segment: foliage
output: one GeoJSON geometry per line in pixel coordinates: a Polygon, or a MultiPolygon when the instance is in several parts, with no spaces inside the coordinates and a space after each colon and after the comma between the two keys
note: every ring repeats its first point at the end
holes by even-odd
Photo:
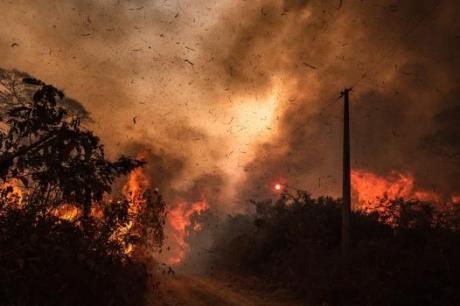
{"type": "Polygon", "coordinates": [[[230,216],[221,226],[220,236],[215,240],[213,248],[214,268],[254,275],[296,290],[314,305],[458,305],[460,301],[460,264],[458,260],[460,253],[460,233],[458,225],[460,210],[453,207],[439,211],[427,203],[398,200],[393,202],[391,211],[386,211],[385,215],[356,213],[352,214],[353,246],[349,254],[342,255],[340,248],[341,201],[328,198],[313,199],[306,193],[300,192],[296,195],[283,194],[277,201],[252,201],[256,208],[255,214],[230,216]],[[391,224],[381,222],[385,220],[391,220],[391,224]]]}
{"type": "Polygon", "coordinates": [[[20,180],[25,188],[32,190],[28,195],[41,197],[43,201],[31,201],[43,205],[45,209],[51,205],[57,205],[65,202],[78,204],[83,207],[85,216],[89,215],[91,203],[102,199],[103,194],[111,191],[111,186],[115,178],[143,164],[141,161],[133,160],[123,156],[113,163],[105,158],[103,146],[98,138],[92,132],[81,127],[80,119],[68,115],[65,109],[57,105],[57,100],[65,98],[63,92],[38,80],[31,78],[24,78],[24,82],[38,87],[31,99],[25,100],[21,99],[19,103],[7,109],[2,121],[4,126],[0,132],[0,179],[6,180],[13,179],[20,180]]]}
{"type": "Polygon", "coordinates": [[[2,275],[0,290],[1,305],[142,305],[148,275],[142,264],[132,262],[124,255],[118,242],[107,239],[107,234],[114,228],[109,225],[124,221],[122,212],[125,208],[120,205],[105,215],[107,222],[99,222],[83,229],[70,222],[49,215],[38,218],[32,206],[25,208],[8,207],[3,209],[0,218],[0,226],[2,233],[0,237],[0,271],[2,275]]]}
{"type": "Polygon", "coordinates": [[[0,189],[0,272],[2,276],[0,288],[0,305],[142,305],[150,279],[146,264],[128,255],[128,249],[146,249],[147,239],[157,247],[162,245],[165,204],[158,192],[145,201],[146,205],[133,212],[132,203],[127,200],[113,200],[107,197],[116,178],[138,167],[143,166],[144,162],[122,156],[116,161],[107,160],[100,139],[82,126],[79,118],[70,115],[58,102],[64,98],[63,93],[54,87],[32,78],[24,78],[24,83],[37,88],[28,98],[11,89],[8,94],[0,94],[0,98],[11,102],[4,107],[0,125],[0,180],[4,181],[0,189]]]}

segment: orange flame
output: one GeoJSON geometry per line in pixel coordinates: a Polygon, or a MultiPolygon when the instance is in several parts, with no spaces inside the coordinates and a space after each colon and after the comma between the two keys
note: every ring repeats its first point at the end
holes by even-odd
{"type": "Polygon", "coordinates": [[[0,187],[0,192],[4,198],[5,204],[10,205],[16,205],[21,206],[23,201],[24,197],[23,189],[20,187],[21,185],[20,181],[15,179],[11,179],[3,183],[0,187]]]}
{"type": "MultiPolygon", "coordinates": [[[[145,172],[145,168],[140,167],[131,171],[128,176],[127,180],[125,184],[122,188],[122,193],[128,201],[129,205],[128,212],[131,217],[131,219],[125,227],[119,229],[118,234],[122,236],[130,232],[131,231],[135,230],[135,220],[136,216],[140,214],[145,207],[146,203],[145,193],[149,188],[151,183],[149,178],[145,172]]],[[[130,254],[135,250],[132,244],[125,245],[125,253],[130,254]]]]}
{"type": "MultiPolygon", "coordinates": [[[[165,262],[170,265],[175,265],[181,263],[189,251],[189,247],[186,241],[187,234],[187,230],[192,224],[191,217],[195,214],[201,214],[208,209],[207,203],[203,200],[193,203],[189,203],[182,200],[178,200],[174,208],[168,212],[166,231],[168,236],[168,253],[165,262]]],[[[196,233],[202,229],[202,224],[194,224],[192,228],[196,233]]]]}
{"type": "Polygon", "coordinates": [[[438,194],[434,192],[425,190],[417,190],[415,187],[415,178],[409,173],[405,173],[393,171],[386,177],[379,176],[370,172],[362,170],[353,170],[351,174],[351,179],[352,187],[356,194],[354,206],[358,209],[370,212],[376,210],[377,204],[381,204],[393,200],[401,198],[408,200],[412,200],[427,201],[435,203],[440,203],[442,197],[438,194]]]}
{"type": "Polygon", "coordinates": [[[53,215],[63,220],[69,221],[73,221],[79,216],[80,212],[80,211],[75,205],[69,204],[63,204],[57,208],[53,211],[53,215]]]}
{"type": "Polygon", "coordinates": [[[122,193],[130,203],[130,213],[135,214],[139,212],[145,203],[144,194],[150,185],[150,181],[143,168],[136,168],[129,173],[127,181],[122,189],[122,193]]]}
{"type": "Polygon", "coordinates": [[[456,204],[456,205],[460,204],[460,194],[456,193],[458,194],[453,194],[451,197],[450,201],[452,204],[456,204]]]}

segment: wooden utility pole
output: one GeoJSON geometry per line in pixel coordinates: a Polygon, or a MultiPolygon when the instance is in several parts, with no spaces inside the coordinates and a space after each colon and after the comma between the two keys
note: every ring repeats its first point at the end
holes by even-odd
{"type": "Polygon", "coordinates": [[[350,143],[349,120],[349,92],[353,89],[349,88],[345,88],[341,93],[341,95],[344,99],[343,143],[343,193],[342,216],[342,252],[347,253],[350,247],[350,226],[351,204],[351,193],[350,170],[350,143]]]}

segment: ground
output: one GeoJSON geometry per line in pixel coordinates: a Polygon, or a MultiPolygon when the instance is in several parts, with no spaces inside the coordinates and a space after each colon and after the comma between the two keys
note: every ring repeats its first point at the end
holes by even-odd
{"type": "Polygon", "coordinates": [[[269,293],[253,289],[255,286],[249,286],[246,279],[244,284],[234,279],[231,280],[206,276],[188,275],[180,274],[182,275],[166,276],[161,279],[159,293],[151,300],[150,305],[155,306],[234,306],[238,305],[249,306],[285,306],[289,305],[296,306],[305,305],[294,298],[288,293],[282,290],[273,290],[269,293]]]}

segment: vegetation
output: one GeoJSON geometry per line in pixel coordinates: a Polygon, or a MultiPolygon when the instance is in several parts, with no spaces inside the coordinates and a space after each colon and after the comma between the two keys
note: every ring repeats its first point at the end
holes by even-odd
{"type": "MultiPolygon", "coordinates": [[[[162,248],[165,204],[159,193],[131,188],[127,199],[115,200],[107,197],[116,178],[139,170],[145,162],[121,156],[116,162],[108,160],[98,137],[81,125],[80,119],[62,106],[63,93],[54,87],[27,76],[23,81],[28,90],[19,93],[16,82],[2,83],[0,133],[0,271],[0,305],[143,305],[145,294],[151,286],[147,262],[152,259],[152,250],[162,248]]],[[[284,191],[277,201],[253,201],[254,213],[230,216],[222,223],[211,212],[195,215],[188,233],[189,244],[201,245],[213,240],[204,250],[211,255],[213,269],[268,279],[273,285],[294,289],[313,305],[460,305],[460,205],[435,206],[423,202],[398,200],[376,203],[376,212],[369,214],[356,212],[352,216],[352,247],[349,253],[342,255],[340,245],[341,201],[330,198],[311,198],[305,191],[292,195],[284,191]],[[197,223],[212,223],[212,235],[204,229],[198,232],[192,230],[197,223]]],[[[206,258],[193,247],[195,257],[206,258]]]]}
{"type": "Polygon", "coordinates": [[[137,208],[138,215],[131,213],[133,203],[129,200],[111,200],[107,198],[115,179],[143,166],[144,162],[123,156],[113,162],[105,158],[103,146],[98,137],[82,126],[79,118],[71,115],[59,103],[65,95],[54,87],[32,78],[24,78],[23,83],[35,89],[31,95],[19,93],[14,82],[4,88],[0,98],[10,101],[2,111],[0,138],[0,178],[2,182],[0,204],[0,274],[0,300],[2,305],[142,305],[149,278],[145,263],[133,259],[138,254],[146,255],[141,245],[149,243],[158,247],[162,244],[165,203],[157,192],[148,195],[142,208],[137,208]]]}
{"type": "Polygon", "coordinates": [[[388,202],[383,213],[363,214],[355,212],[352,216],[353,244],[350,253],[344,256],[340,250],[341,201],[328,198],[313,199],[307,193],[300,192],[296,195],[283,194],[276,202],[267,201],[255,202],[255,214],[230,216],[220,227],[212,249],[213,269],[223,271],[232,271],[267,279],[273,284],[294,289],[312,305],[459,305],[460,275],[460,208],[453,206],[446,207],[441,211],[427,203],[398,200],[388,202]]]}

